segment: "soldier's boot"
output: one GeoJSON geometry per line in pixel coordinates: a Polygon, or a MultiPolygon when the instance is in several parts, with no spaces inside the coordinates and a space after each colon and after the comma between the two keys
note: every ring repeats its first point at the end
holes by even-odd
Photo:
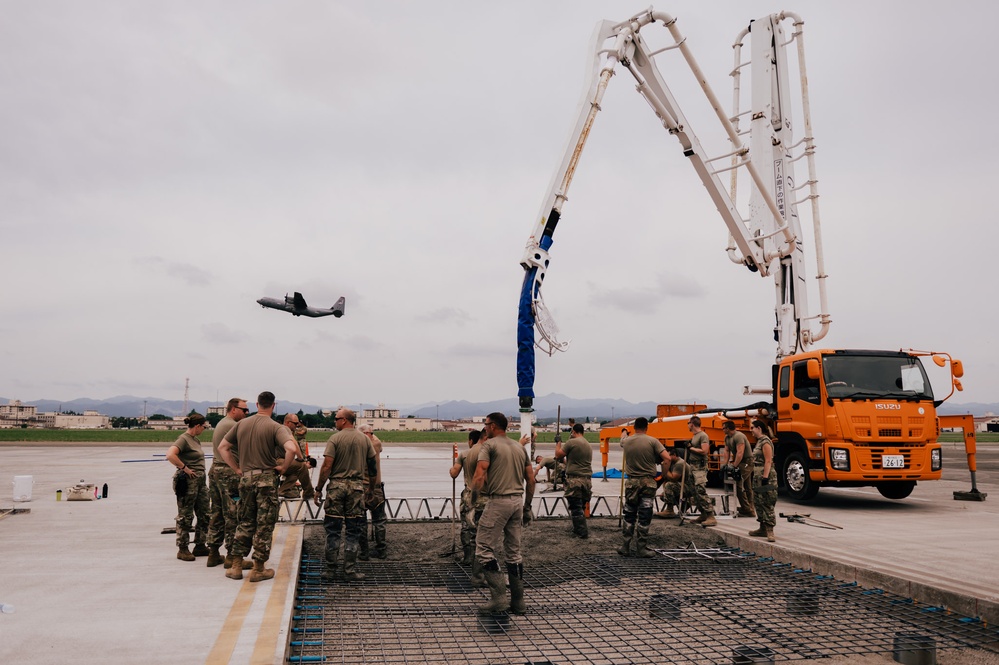
{"type": "Polygon", "coordinates": [[[249,574],[249,581],[252,583],[268,580],[273,578],[275,574],[274,569],[264,568],[264,562],[254,561],[252,570],[249,574]]]}
{"type": "Polygon", "coordinates": [[[226,577],[235,580],[243,580],[243,561],[242,557],[233,555],[232,563],[226,573],[226,577]]]}
{"type": "Polygon", "coordinates": [[[709,513],[699,524],[703,527],[717,526],[717,521],[715,516],[713,513],[709,513]]]}
{"type": "Polygon", "coordinates": [[[631,547],[635,526],[632,522],[630,524],[626,522],[623,529],[624,541],[617,551],[619,555],[627,557],[631,556],[631,547]]]}
{"type": "Polygon", "coordinates": [[[588,539],[588,529],[585,516],[583,515],[572,515],[573,533],[578,537],[584,539],[588,539]]]}
{"type": "Polygon", "coordinates": [[[765,534],[768,542],[775,542],[776,539],[774,534],[774,530],[773,526],[766,525],[765,528],[765,534]]]}
{"type": "Polygon", "coordinates": [[[656,554],[647,547],[648,536],[649,530],[649,526],[638,525],[636,531],[636,555],[641,558],[653,558],[656,554]]]}
{"type": "Polygon", "coordinates": [[[178,548],[177,559],[184,561],[195,561],[195,557],[190,551],[187,545],[178,548]]]}
{"type": "Polygon", "coordinates": [[[474,549],[473,551],[471,585],[476,588],[485,588],[489,585],[486,580],[482,566],[477,557],[474,557],[474,549]]]}
{"type": "Polygon", "coordinates": [[[461,561],[461,564],[466,566],[473,565],[474,560],[474,546],[470,544],[463,544],[463,557],[461,561]]]}
{"type": "Polygon", "coordinates": [[[325,566],[324,577],[328,580],[332,580],[338,568],[338,563],[337,552],[326,551],[325,556],[325,566]]]}
{"type": "Polygon", "coordinates": [[[205,544],[201,543],[202,544],[196,544],[193,550],[193,555],[196,557],[207,556],[211,553],[208,548],[205,544]]]}
{"type": "Polygon", "coordinates": [[[345,551],[344,566],[344,576],[347,581],[361,581],[366,579],[366,575],[357,571],[356,565],[357,557],[358,556],[356,551],[345,551]]]}
{"type": "Polygon", "coordinates": [[[486,581],[490,591],[490,602],[478,608],[479,614],[490,614],[506,612],[509,608],[509,603],[507,599],[506,586],[503,573],[499,570],[497,561],[493,560],[483,566],[484,574],[486,581]]]}
{"type": "Polygon", "coordinates": [[[666,505],[663,510],[655,513],[654,516],[658,518],[665,519],[676,518],[678,515],[674,510],[672,505],[666,505]]]}
{"type": "Polygon", "coordinates": [[[223,558],[222,558],[218,547],[212,547],[208,556],[207,563],[207,567],[215,567],[223,563],[223,558]]]}
{"type": "MultiPolygon", "coordinates": [[[[232,565],[236,558],[233,554],[227,554],[223,562],[223,567],[228,570],[232,565]]],[[[248,570],[252,568],[252,560],[246,559],[242,561],[242,570],[248,570]]]]}
{"type": "Polygon", "coordinates": [[[740,506],[737,511],[738,516],[743,517],[755,517],[756,515],[755,511],[751,508],[745,507],[740,506]]]}
{"type": "Polygon", "coordinates": [[[509,581],[510,597],[510,602],[509,611],[513,614],[522,615],[526,614],[526,605],[524,597],[523,570],[523,564],[512,564],[508,563],[507,568],[509,581]]]}
{"type": "Polygon", "coordinates": [[[375,558],[384,559],[387,557],[387,546],[384,526],[380,527],[380,528],[376,526],[374,530],[375,543],[375,547],[373,555],[375,558]]]}
{"type": "Polygon", "coordinates": [[[763,537],[767,536],[766,527],[764,524],[760,523],[759,528],[753,531],[748,532],[748,535],[755,537],[763,537]]]}
{"type": "Polygon", "coordinates": [[[359,536],[358,539],[358,554],[357,559],[361,561],[369,561],[369,541],[366,527],[359,536]]]}

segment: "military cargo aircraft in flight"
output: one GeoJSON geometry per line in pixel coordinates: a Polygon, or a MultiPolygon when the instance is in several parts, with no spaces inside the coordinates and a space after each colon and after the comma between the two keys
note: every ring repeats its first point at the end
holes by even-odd
{"type": "Polygon", "coordinates": [[[286,295],[283,300],[266,297],[257,300],[256,302],[265,308],[271,308],[285,311],[297,316],[320,317],[332,315],[338,318],[343,317],[345,305],[345,297],[340,297],[331,309],[309,307],[301,293],[295,292],[293,296],[286,295]]]}

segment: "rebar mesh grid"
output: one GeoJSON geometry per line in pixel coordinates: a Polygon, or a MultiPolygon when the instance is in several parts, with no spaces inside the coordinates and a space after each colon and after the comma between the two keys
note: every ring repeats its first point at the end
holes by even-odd
{"type": "Polygon", "coordinates": [[[562,564],[547,563],[524,570],[528,615],[477,615],[476,608],[488,599],[487,590],[472,588],[468,570],[449,560],[436,565],[378,562],[363,565],[367,580],[346,584],[340,571],[329,578],[321,552],[303,550],[289,662],[371,663],[542,664],[732,663],[734,654],[748,654],[745,663],[764,653],[777,661],[889,652],[913,647],[976,648],[999,653],[997,628],[909,599],[843,582],[729,549],[660,551],[654,559],[590,556],[569,558],[562,564]]]}

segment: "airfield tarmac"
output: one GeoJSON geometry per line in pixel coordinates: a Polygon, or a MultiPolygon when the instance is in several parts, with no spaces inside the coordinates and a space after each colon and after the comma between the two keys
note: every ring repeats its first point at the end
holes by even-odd
{"type": "MultiPolygon", "coordinates": [[[[0,508],[26,511],[0,516],[0,602],[14,611],[0,614],[0,661],[33,664],[79,660],[112,663],[282,663],[302,542],[302,525],[283,522],[276,530],[270,565],[279,572],[274,580],[258,584],[225,579],[222,567],[207,569],[202,558],[191,564],[176,560],[173,534],[160,534],[174,523],[175,503],[169,489],[172,471],[163,461],[166,445],[0,445],[0,508]],[[55,491],[82,481],[109,485],[109,497],[98,501],[56,502],[55,491]],[[14,476],[33,476],[32,502],[12,502],[14,476]]],[[[716,529],[730,545],[848,581],[929,602],[994,624],[999,621],[999,445],[980,445],[978,487],[991,495],[985,502],[953,501],[952,492],[971,488],[961,444],[946,444],[944,480],[918,486],[911,497],[902,501],[885,500],[873,489],[823,489],[812,503],[797,504],[780,497],[776,510],[786,514],[805,513],[843,529],[829,529],[779,520],[773,545],[745,535],[756,523],[745,519],[720,519],[716,529]]],[[[389,497],[445,497],[450,495],[450,444],[389,445],[383,455],[383,472],[389,497]]],[[[612,498],[619,494],[619,482],[594,480],[595,493],[612,498]]],[[[612,453],[609,467],[620,467],[619,454],[612,453]]],[[[550,445],[538,447],[541,454],[550,454],[550,445]]]]}

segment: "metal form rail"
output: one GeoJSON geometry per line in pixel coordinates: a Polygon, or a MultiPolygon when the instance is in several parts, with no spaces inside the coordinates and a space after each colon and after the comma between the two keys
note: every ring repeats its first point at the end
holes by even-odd
{"type": "MultiPolygon", "coordinates": [[[[446,520],[452,518],[452,497],[407,497],[405,498],[386,498],[386,513],[390,521],[446,520]]],[[[297,521],[322,521],[323,511],[299,499],[281,499],[280,521],[299,522],[297,521]]],[[[536,495],[532,503],[536,518],[561,518],[570,515],[563,495],[536,495]]],[[[620,497],[593,495],[590,504],[590,515],[594,517],[617,517],[620,512],[620,497]]],[[[721,504],[716,511],[723,516],[729,513],[729,495],[715,495],[721,499],[721,504]]],[[[664,508],[665,505],[658,496],[655,500],[656,509],[664,508]]]]}
{"type": "Polygon", "coordinates": [[[480,616],[475,611],[487,593],[471,586],[468,571],[452,561],[435,565],[382,561],[364,565],[365,582],[345,584],[339,572],[331,579],[325,574],[321,546],[305,540],[288,662],[372,663],[535,664],[711,663],[785,661],[922,649],[972,648],[999,653],[999,631],[982,622],[876,589],[867,589],[732,549],[687,549],[660,551],[654,559],[627,559],[614,556],[578,556],[569,563],[537,564],[525,572],[528,614],[480,616]]]}

